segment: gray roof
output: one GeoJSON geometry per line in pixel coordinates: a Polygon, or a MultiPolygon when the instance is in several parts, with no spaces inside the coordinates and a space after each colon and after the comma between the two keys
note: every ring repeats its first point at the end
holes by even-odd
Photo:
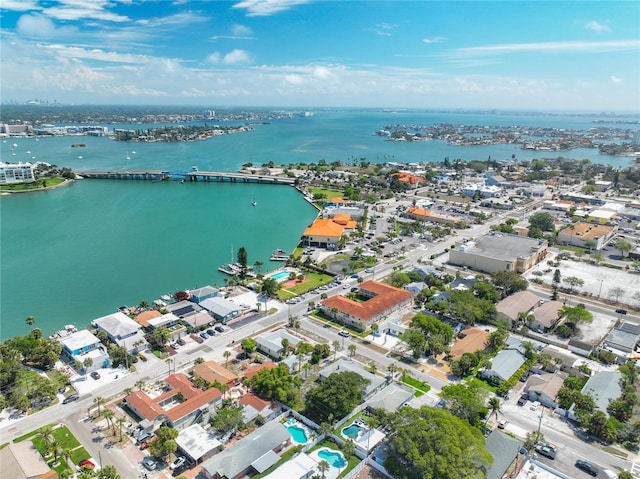
{"type": "Polygon", "coordinates": [[[605,340],[605,346],[614,348],[629,352],[633,350],[640,336],[638,333],[629,332],[622,329],[616,329],[611,330],[605,340]]]}
{"type": "Polygon", "coordinates": [[[332,373],[349,372],[355,372],[364,378],[369,380],[370,382],[367,386],[365,392],[365,397],[367,397],[380,387],[386,380],[382,377],[368,371],[360,364],[344,358],[341,359],[331,364],[323,369],[319,373],[321,380],[328,378],[332,373]]]}
{"type": "Polygon", "coordinates": [[[205,431],[202,426],[198,424],[195,424],[180,431],[176,441],[179,447],[194,460],[198,460],[221,444],[219,440],[214,435],[212,431],[205,431]]]}
{"type": "Polygon", "coordinates": [[[581,392],[589,395],[595,400],[595,408],[607,414],[607,408],[610,402],[620,397],[622,392],[620,384],[620,380],[622,376],[619,371],[604,371],[593,374],[584,386],[581,392]]]}
{"type": "Polygon", "coordinates": [[[263,334],[257,337],[256,340],[257,344],[272,351],[280,351],[282,349],[282,339],[286,338],[289,342],[289,346],[296,347],[301,340],[284,329],[278,329],[278,330],[263,334]]]}
{"type": "Polygon", "coordinates": [[[498,313],[503,315],[514,321],[518,319],[518,313],[522,312],[527,313],[539,303],[540,299],[537,295],[529,291],[520,291],[504,299],[497,304],[496,307],[498,313]]]}
{"type": "Polygon", "coordinates": [[[409,402],[414,396],[414,390],[398,383],[391,383],[368,400],[366,402],[367,406],[376,409],[383,409],[390,412],[395,412],[400,407],[409,402]]]}
{"type": "Polygon", "coordinates": [[[121,312],[117,312],[94,320],[93,319],[92,324],[97,327],[105,331],[106,333],[115,338],[125,338],[134,334],[141,329],[141,325],[121,312]]]}
{"type": "Polygon", "coordinates": [[[491,233],[480,237],[475,240],[475,247],[465,252],[504,261],[505,260],[515,261],[518,257],[527,257],[531,255],[532,251],[536,250],[545,242],[541,240],[515,235],[491,233]]]}
{"type": "Polygon", "coordinates": [[[217,295],[217,294],[219,290],[218,289],[208,285],[203,287],[192,290],[189,291],[192,297],[199,298],[204,296],[213,295],[217,295]]]}
{"type": "Polygon", "coordinates": [[[524,364],[525,358],[519,351],[511,349],[506,349],[500,351],[491,361],[491,368],[486,371],[489,372],[496,376],[502,380],[507,380],[524,364]]]}
{"type": "Polygon", "coordinates": [[[255,462],[269,452],[290,440],[291,437],[287,429],[283,427],[279,421],[271,421],[248,435],[230,447],[203,463],[202,468],[208,472],[210,476],[217,474],[221,477],[233,478],[241,472],[253,464],[260,466],[263,465],[255,462]]]}
{"type": "Polygon", "coordinates": [[[488,451],[494,458],[494,462],[488,470],[485,479],[501,479],[517,456],[520,448],[523,444],[522,442],[497,430],[493,430],[486,439],[485,446],[488,451]]]}
{"type": "Polygon", "coordinates": [[[243,309],[236,304],[230,301],[220,297],[213,297],[203,300],[200,304],[201,306],[211,312],[218,316],[223,318],[241,311],[243,309]]]}
{"type": "Polygon", "coordinates": [[[557,321],[558,317],[558,313],[560,309],[564,306],[562,302],[558,301],[548,301],[542,305],[538,308],[532,313],[536,321],[544,326],[544,327],[549,328],[557,321]]]}

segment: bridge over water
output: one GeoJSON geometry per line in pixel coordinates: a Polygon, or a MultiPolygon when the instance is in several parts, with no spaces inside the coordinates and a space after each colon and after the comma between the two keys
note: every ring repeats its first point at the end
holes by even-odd
{"type": "Polygon", "coordinates": [[[231,172],[212,172],[192,170],[106,170],[104,171],[75,171],[76,175],[88,179],[142,180],[158,182],[159,181],[175,180],[187,182],[229,182],[252,183],[294,185],[295,178],[254,174],[231,172]]]}

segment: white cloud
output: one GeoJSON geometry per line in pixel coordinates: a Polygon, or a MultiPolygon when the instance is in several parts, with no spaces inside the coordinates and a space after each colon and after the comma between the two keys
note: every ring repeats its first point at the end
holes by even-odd
{"type": "Polygon", "coordinates": [[[637,49],[640,45],[640,40],[621,40],[619,41],[593,42],[579,41],[555,42],[525,43],[503,44],[474,47],[464,48],[460,48],[452,51],[453,54],[472,55],[484,55],[496,53],[520,53],[527,52],[542,53],[565,52],[598,52],[624,50],[637,49]]]}
{"type": "Polygon", "coordinates": [[[18,20],[16,27],[18,33],[27,37],[46,38],[50,38],[54,36],[56,31],[56,28],[53,22],[47,17],[39,13],[34,13],[32,14],[26,14],[21,16],[18,20]]]}
{"type": "Polygon", "coordinates": [[[137,22],[148,27],[166,28],[169,27],[182,27],[192,25],[196,23],[202,23],[208,20],[206,16],[196,14],[192,12],[185,12],[163,17],[149,18],[140,20],[137,22]]]}
{"type": "Polygon", "coordinates": [[[250,61],[248,53],[244,50],[239,49],[235,49],[224,56],[223,60],[222,60],[224,64],[238,64],[247,63],[250,61]]]}
{"type": "Polygon", "coordinates": [[[251,28],[244,25],[239,24],[235,24],[234,26],[233,24],[232,31],[234,36],[240,38],[244,37],[245,38],[249,38],[253,36],[253,32],[251,28]]]}
{"type": "Polygon", "coordinates": [[[610,78],[611,82],[615,84],[619,84],[622,83],[623,80],[621,78],[612,75],[610,78]]]}
{"type": "Polygon", "coordinates": [[[221,56],[219,52],[215,52],[207,56],[206,61],[209,63],[213,64],[217,64],[220,62],[221,56]]]}
{"type": "Polygon", "coordinates": [[[292,8],[298,5],[308,3],[312,0],[243,0],[233,6],[233,8],[244,9],[247,11],[247,16],[269,16],[292,8]]]}
{"type": "Polygon", "coordinates": [[[38,4],[37,0],[3,0],[1,5],[2,9],[6,10],[19,11],[24,11],[43,10],[38,4]]]}
{"type": "Polygon", "coordinates": [[[107,11],[107,8],[111,7],[112,3],[106,0],[59,0],[59,5],[43,9],[43,12],[48,16],[60,20],[83,20],[92,19],[119,23],[129,21],[128,17],[107,11]]]}
{"type": "Polygon", "coordinates": [[[596,33],[609,32],[610,30],[609,26],[596,21],[591,21],[585,24],[586,29],[596,32],[596,33]]]}
{"type": "Polygon", "coordinates": [[[447,38],[445,37],[441,37],[437,36],[439,37],[427,38],[422,39],[422,42],[427,44],[436,43],[441,43],[447,40],[447,38]]]}
{"type": "Polygon", "coordinates": [[[373,30],[377,35],[386,36],[392,36],[391,30],[397,28],[397,25],[393,24],[385,23],[378,23],[380,24],[376,24],[375,28],[373,30]]]}
{"type": "Polygon", "coordinates": [[[153,58],[143,55],[122,53],[106,51],[99,49],[86,49],[79,47],[72,47],[56,44],[50,44],[43,47],[59,58],[78,59],[82,59],[112,63],[127,64],[135,64],[146,63],[153,58]]]}

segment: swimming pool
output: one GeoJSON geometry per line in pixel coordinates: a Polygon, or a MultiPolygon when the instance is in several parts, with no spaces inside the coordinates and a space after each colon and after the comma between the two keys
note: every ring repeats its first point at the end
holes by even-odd
{"type": "Polygon", "coordinates": [[[346,428],[342,429],[342,434],[347,437],[353,439],[357,439],[360,433],[364,431],[365,430],[361,427],[355,424],[352,424],[346,428]]]}
{"type": "Polygon", "coordinates": [[[308,440],[305,430],[299,426],[295,425],[287,426],[287,429],[292,437],[294,441],[300,444],[305,444],[308,440]]]}
{"type": "Polygon", "coordinates": [[[281,271],[270,275],[270,277],[275,280],[278,280],[283,279],[289,277],[289,272],[285,271],[281,271]]]}
{"type": "Polygon", "coordinates": [[[333,467],[338,468],[342,468],[346,466],[346,462],[342,453],[325,448],[318,451],[317,454],[319,458],[325,460],[333,467]]]}

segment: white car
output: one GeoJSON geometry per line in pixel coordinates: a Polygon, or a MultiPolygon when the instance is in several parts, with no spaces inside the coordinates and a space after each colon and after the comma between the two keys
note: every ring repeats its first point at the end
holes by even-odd
{"type": "Polygon", "coordinates": [[[179,456],[175,461],[171,463],[170,468],[172,470],[173,470],[181,466],[186,462],[186,458],[183,456],[179,456]]]}

